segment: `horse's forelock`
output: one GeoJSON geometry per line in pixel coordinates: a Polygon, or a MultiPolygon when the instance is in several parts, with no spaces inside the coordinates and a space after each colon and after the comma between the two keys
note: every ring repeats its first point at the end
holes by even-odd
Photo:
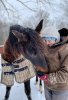
{"type": "Polygon", "coordinates": [[[25,48],[27,49],[27,47],[34,47],[36,49],[38,49],[36,50],[42,54],[43,50],[44,52],[43,41],[42,42],[41,38],[38,33],[34,30],[29,28],[26,28],[24,31],[26,35],[30,37],[30,39],[29,44],[28,42],[26,46],[25,44],[25,48]],[[41,50],[41,48],[42,48],[42,49],[41,50]]]}
{"type": "Polygon", "coordinates": [[[12,25],[11,27],[10,25],[9,33],[12,33],[12,30],[15,30],[19,32],[22,32],[23,28],[22,26],[18,25],[12,25]]]}
{"type": "Polygon", "coordinates": [[[36,31],[30,28],[25,28],[24,31],[25,32],[31,36],[34,35],[38,34],[37,33],[36,31]]]}

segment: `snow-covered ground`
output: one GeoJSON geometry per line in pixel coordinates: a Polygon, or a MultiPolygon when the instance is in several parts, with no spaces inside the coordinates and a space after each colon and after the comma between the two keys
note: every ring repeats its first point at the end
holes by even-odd
{"type": "MultiPolygon", "coordinates": [[[[27,100],[26,93],[25,95],[24,88],[24,84],[22,83],[23,84],[19,84],[15,82],[15,83],[11,90],[9,100],[27,100]]],[[[45,100],[44,93],[45,92],[41,93],[40,92],[35,84],[35,77],[31,79],[31,88],[32,100],[42,100],[40,99],[45,100]]],[[[4,99],[5,91],[5,86],[2,84],[0,84],[0,100],[3,100],[4,99]]],[[[43,90],[44,92],[44,89],[43,90]]]]}

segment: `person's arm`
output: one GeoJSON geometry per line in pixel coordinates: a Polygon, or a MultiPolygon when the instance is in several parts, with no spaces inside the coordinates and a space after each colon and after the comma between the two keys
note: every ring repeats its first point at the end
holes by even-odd
{"type": "Polygon", "coordinates": [[[68,79],[68,55],[64,57],[64,60],[60,68],[60,69],[55,72],[47,74],[44,75],[40,77],[40,79],[45,81],[46,82],[50,83],[51,84],[61,83],[65,83],[68,79]]]}
{"type": "MultiPolygon", "coordinates": [[[[59,70],[55,72],[51,73],[48,75],[48,79],[49,83],[55,84],[56,83],[63,83],[67,81],[68,79],[68,54],[64,59],[64,61],[59,70]]],[[[45,81],[46,81],[46,80],[45,79],[45,81]]]]}

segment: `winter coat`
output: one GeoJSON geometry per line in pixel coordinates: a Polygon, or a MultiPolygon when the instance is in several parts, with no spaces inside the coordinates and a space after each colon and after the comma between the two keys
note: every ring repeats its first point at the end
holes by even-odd
{"type": "Polygon", "coordinates": [[[68,44],[64,44],[64,45],[56,47],[57,48],[49,48],[48,50],[49,52],[46,57],[48,67],[49,71],[49,74],[47,74],[47,77],[45,81],[44,82],[47,87],[52,90],[55,90],[68,89],[68,44]]]}

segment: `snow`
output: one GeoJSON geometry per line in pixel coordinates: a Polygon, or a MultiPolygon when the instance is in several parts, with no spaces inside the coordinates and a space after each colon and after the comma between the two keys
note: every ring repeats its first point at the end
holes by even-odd
{"type": "MultiPolygon", "coordinates": [[[[9,100],[27,100],[26,93],[25,95],[24,88],[24,84],[22,83],[23,84],[19,84],[15,82],[15,83],[11,90],[9,100]]],[[[42,100],[45,100],[44,91],[44,84],[43,87],[42,87],[43,89],[43,93],[40,93],[40,92],[35,84],[35,77],[31,79],[31,92],[32,100],[41,100],[42,97],[42,100]]],[[[5,95],[5,86],[2,84],[0,84],[0,100],[3,100],[5,95]]],[[[39,85],[39,84],[38,83],[38,85],[39,85]]]]}

